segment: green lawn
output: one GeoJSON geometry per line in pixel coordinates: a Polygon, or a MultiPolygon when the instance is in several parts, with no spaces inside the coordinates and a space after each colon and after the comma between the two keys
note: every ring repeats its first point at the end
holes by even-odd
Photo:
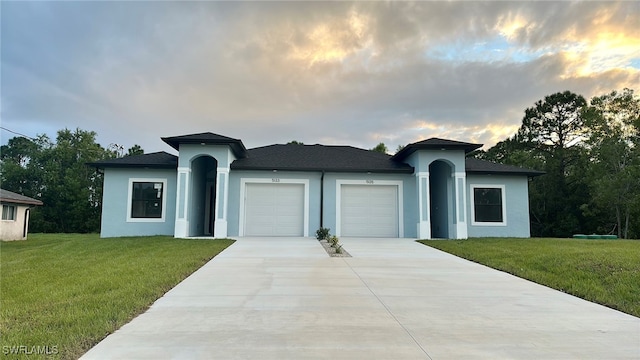
{"type": "MultiPolygon", "coordinates": [[[[187,240],[161,236],[100,239],[96,234],[30,234],[28,241],[0,242],[0,324],[2,357],[6,358],[11,346],[27,346],[20,353],[38,351],[32,347],[39,347],[53,354],[52,358],[77,358],[102,339],[145,310],[159,297],[231,244],[234,240],[187,240]]],[[[10,358],[21,357],[12,354],[10,358]]]]}
{"type": "Polygon", "coordinates": [[[640,240],[599,240],[477,238],[466,240],[420,240],[421,243],[450,253],[515,275],[588,300],[640,317],[640,240]]]}

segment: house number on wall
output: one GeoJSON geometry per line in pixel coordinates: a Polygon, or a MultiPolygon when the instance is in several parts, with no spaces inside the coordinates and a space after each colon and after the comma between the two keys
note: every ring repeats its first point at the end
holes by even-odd
{"type": "Polygon", "coordinates": [[[280,179],[278,178],[272,178],[272,182],[275,183],[279,183],[280,181],[280,179]]]}
{"type": "Polygon", "coordinates": [[[374,180],[366,180],[366,184],[374,184],[374,180]]]}

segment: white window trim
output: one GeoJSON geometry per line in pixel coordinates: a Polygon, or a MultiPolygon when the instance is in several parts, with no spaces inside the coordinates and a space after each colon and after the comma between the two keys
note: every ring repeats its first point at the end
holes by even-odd
{"type": "Polygon", "coordinates": [[[398,186],[398,223],[398,237],[403,239],[404,235],[403,206],[403,181],[397,180],[388,180],[366,179],[358,180],[336,179],[336,236],[341,236],[341,192],[342,185],[356,185],[379,186],[398,186]]]}
{"type": "Polygon", "coordinates": [[[289,184],[304,184],[304,198],[303,237],[309,237],[309,179],[294,179],[278,178],[276,174],[273,178],[240,178],[240,187],[239,232],[240,237],[244,236],[245,230],[245,201],[246,185],[252,183],[260,183],[289,184]]]}
{"type": "Polygon", "coordinates": [[[126,222],[138,222],[142,223],[149,222],[165,222],[166,216],[167,200],[166,202],[167,194],[167,178],[129,178],[128,185],[127,210],[126,208],[127,217],[126,222]],[[133,182],[157,182],[163,184],[162,203],[162,211],[161,218],[133,218],[131,213],[132,211],[133,182]]]}
{"type": "Polygon", "coordinates": [[[4,207],[12,207],[14,208],[13,215],[14,218],[12,219],[1,219],[1,221],[10,222],[15,222],[17,221],[18,213],[17,215],[18,210],[18,206],[10,204],[2,204],[2,210],[4,213],[4,207]]]}
{"type": "Polygon", "coordinates": [[[470,201],[471,223],[474,226],[507,226],[507,206],[505,185],[489,184],[470,184],[470,201]],[[475,215],[475,188],[501,189],[502,205],[502,222],[477,222],[475,215]]]}

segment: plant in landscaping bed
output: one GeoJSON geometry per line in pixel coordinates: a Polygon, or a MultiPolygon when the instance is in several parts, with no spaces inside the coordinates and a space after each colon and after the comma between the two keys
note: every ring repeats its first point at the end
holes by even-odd
{"type": "Polygon", "coordinates": [[[339,243],[339,237],[330,234],[330,229],[326,228],[321,228],[316,231],[316,238],[319,240],[326,251],[330,256],[336,256],[337,253],[341,256],[350,256],[343,248],[342,244],[339,243]]]}
{"type": "Polygon", "coordinates": [[[328,228],[324,228],[320,227],[316,232],[316,238],[319,240],[325,240],[329,238],[330,234],[330,229],[328,228]]]}
{"type": "Polygon", "coordinates": [[[336,251],[336,253],[341,254],[342,252],[342,246],[343,245],[339,244],[339,239],[337,236],[333,235],[331,235],[327,239],[331,247],[333,247],[336,251]]]}

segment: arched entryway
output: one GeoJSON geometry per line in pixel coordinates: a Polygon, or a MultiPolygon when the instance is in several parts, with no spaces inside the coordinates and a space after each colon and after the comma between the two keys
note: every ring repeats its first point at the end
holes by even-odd
{"type": "Polygon", "coordinates": [[[455,203],[454,199],[455,195],[452,176],[453,167],[448,161],[440,160],[436,160],[429,165],[429,193],[431,221],[431,238],[452,238],[454,234],[452,234],[453,220],[455,217],[455,203]]]}
{"type": "Polygon", "coordinates": [[[217,160],[211,156],[205,155],[201,155],[191,160],[191,180],[190,189],[189,232],[188,236],[213,236],[215,227],[216,182],[217,174],[217,160]]]}

